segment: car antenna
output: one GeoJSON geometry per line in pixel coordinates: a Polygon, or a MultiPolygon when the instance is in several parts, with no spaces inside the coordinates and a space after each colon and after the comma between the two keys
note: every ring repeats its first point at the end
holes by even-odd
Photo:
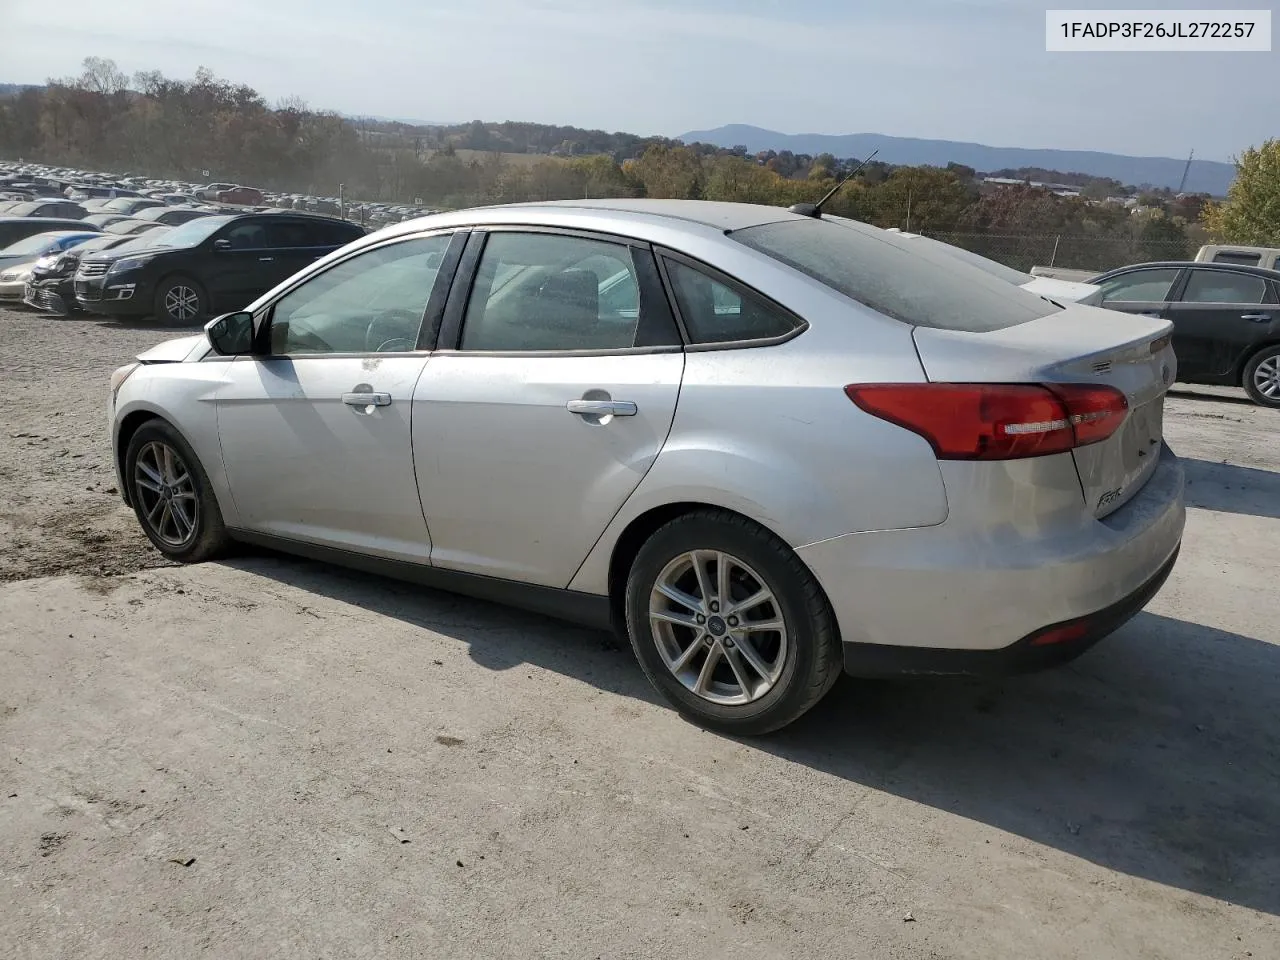
{"type": "Polygon", "coordinates": [[[788,208],[790,212],[820,219],[822,206],[833,196],[867,164],[878,154],[878,148],[830,190],[816,203],[797,203],[788,208]]]}

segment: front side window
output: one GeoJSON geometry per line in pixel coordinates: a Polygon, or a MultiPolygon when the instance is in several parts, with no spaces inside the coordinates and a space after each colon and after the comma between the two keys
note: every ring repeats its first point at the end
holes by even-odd
{"type": "Polygon", "coordinates": [[[1170,290],[1180,271],[1176,268],[1163,268],[1159,269],[1140,270],[1114,277],[1099,283],[1103,302],[1164,302],[1168,297],[1170,290]]]}
{"type": "Polygon", "coordinates": [[[758,296],[729,286],[682,262],[666,259],[666,269],[690,342],[697,344],[727,343],[768,339],[784,336],[797,328],[798,321],[758,296]]]}
{"type": "Polygon", "coordinates": [[[421,323],[451,235],[445,234],[411,239],[363,252],[313,277],[277,301],[271,316],[271,353],[280,355],[341,354],[416,350],[421,323]]]}
{"type": "Polygon", "coordinates": [[[277,221],[267,224],[267,239],[268,245],[274,248],[296,248],[313,246],[317,245],[313,237],[313,231],[303,224],[291,221],[277,221]]]}
{"type": "Polygon", "coordinates": [[[1196,303],[1261,304],[1266,296],[1266,281],[1260,277],[1214,270],[1194,269],[1191,273],[1182,297],[1183,302],[1196,303]]]}
{"type": "Polygon", "coordinates": [[[636,345],[641,312],[639,283],[630,247],[587,238],[537,233],[497,232],[487,238],[467,307],[459,349],[470,351],[545,351],[626,349],[636,345]]]}
{"type": "Polygon", "coordinates": [[[267,247],[267,233],[264,225],[256,221],[237,222],[230,226],[220,234],[218,239],[229,241],[231,249],[262,249],[267,247]]]}

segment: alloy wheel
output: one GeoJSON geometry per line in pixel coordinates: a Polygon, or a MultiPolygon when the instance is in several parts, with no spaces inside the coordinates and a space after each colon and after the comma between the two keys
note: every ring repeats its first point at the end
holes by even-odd
{"type": "Polygon", "coordinates": [[[1263,359],[1257,366],[1253,373],[1253,382],[1259,393],[1271,400],[1280,400],[1280,354],[1263,359]]]}
{"type": "Polygon", "coordinates": [[[198,316],[200,303],[198,293],[193,289],[183,284],[175,284],[166,291],[164,299],[164,308],[171,319],[181,322],[185,322],[193,320],[198,316]]]}
{"type": "Polygon", "coordinates": [[[134,467],[134,489],[143,517],[151,532],[168,546],[183,547],[195,536],[199,517],[199,501],[191,473],[178,451],[169,445],[159,441],[148,442],[139,452],[134,467]]]}
{"type": "Polygon", "coordinates": [[[760,575],[747,564],[722,550],[695,550],[678,555],[663,568],[651,590],[648,614],[652,637],[667,668],[690,691],[709,702],[725,705],[743,705],[757,701],[773,688],[783,673],[789,646],[789,632],[776,596],[760,575]]]}

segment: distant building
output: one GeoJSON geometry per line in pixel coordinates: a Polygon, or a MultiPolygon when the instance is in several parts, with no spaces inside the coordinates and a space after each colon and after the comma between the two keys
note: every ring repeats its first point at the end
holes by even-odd
{"type": "Polygon", "coordinates": [[[1030,186],[1034,188],[1045,189],[1057,196],[1070,197],[1080,197],[1080,189],[1073,185],[1021,180],[1015,178],[993,177],[984,177],[981,183],[997,188],[1016,186],[1030,186]]]}

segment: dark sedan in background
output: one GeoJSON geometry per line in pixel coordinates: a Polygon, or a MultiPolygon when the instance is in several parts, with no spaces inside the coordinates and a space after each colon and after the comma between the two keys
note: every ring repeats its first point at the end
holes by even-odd
{"type": "Polygon", "coordinates": [[[1280,272],[1237,264],[1178,261],[1144,263],[1113,270],[1089,281],[1101,287],[1104,308],[1170,320],[1173,324],[1173,343],[1178,365],[1177,379],[1187,383],[1243,387],[1256,404],[1280,409],[1280,272]]]}

